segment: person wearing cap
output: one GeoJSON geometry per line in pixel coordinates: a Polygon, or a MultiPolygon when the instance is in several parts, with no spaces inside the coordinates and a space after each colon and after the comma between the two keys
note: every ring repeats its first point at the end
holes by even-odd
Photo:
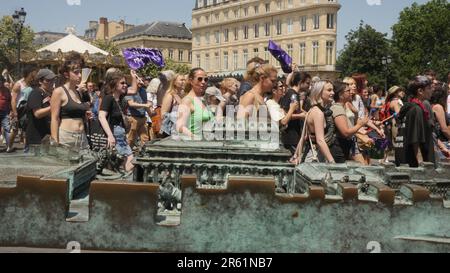
{"type": "MultiPolygon", "coordinates": [[[[401,108],[403,105],[403,100],[405,96],[405,91],[402,87],[396,86],[392,86],[388,91],[386,98],[385,103],[382,108],[380,114],[380,119],[385,120],[392,116],[395,117],[400,113],[401,108]]],[[[387,164],[389,154],[394,148],[394,141],[398,134],[398,129],[396,125],[396,120],[393,118],[384,122],[385,127],[384,128],[386,137],[389,141],[389,144],[385,152],[384,160],[387,164]]]]}
{"type": "Polygon", "coordinates": [[[6,142],[6,146],[9,147],[10,133],[10,119],[9,119],[11,108],[11,93],[9,89],[4,86],[5,81],[7,80],[2,76],[0,74],[0,128],[2,132],[3,137],[6,142]]]}
{"type": "Polygon", "coordinates": [[[206,88],[205,94],[206,100],[206,101],[212,113],[216,116],[221,117],[223,116],[223,112],[222,108],[219,107],[219,104],[224,103],[227,101],[223,96],[221,92],[217,87],[213,86],[206,88]]]}
{"type": "Polygon", "coordinates": [[[28,145],[37,145],[41,144],[42,140],[46,135],[50,135],[50,126],[51,120],[50,116],[51,112],[50,107],[50,101],[56,76],[50,69],[40,69],[36,76],[39,86],[30,93],[27,104],[27,108],[28,122],[26,130],[26,140],[28,145]]]}

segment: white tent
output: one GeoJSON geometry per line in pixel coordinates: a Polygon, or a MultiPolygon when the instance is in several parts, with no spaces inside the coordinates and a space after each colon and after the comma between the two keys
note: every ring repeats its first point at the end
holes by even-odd
{"type": "Polygon", "coordinates": [[[108,55],[108,52],[105,51],[98,48],[83,40],[72,34],[68,34],[68,35],[61,39],[49,45],[37,50],[37,52],[48,51],[52,52],[56,52],[60,49],[62,53],[66,53],[72,51],[74,51],[82,54],[88,51],[89,54],[94,54],[99,53],[104,55],[108,55]]]}

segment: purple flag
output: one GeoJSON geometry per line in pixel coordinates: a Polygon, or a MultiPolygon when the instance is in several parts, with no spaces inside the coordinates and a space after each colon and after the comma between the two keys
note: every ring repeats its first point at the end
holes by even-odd
{"type": "Polygon", "coordinates": [[[292,58],[278,45],[271,40],[269,42],[268,49],[273,56],[280,62],[282,69],[284,73],[291,73],[292,71],[291,64],[292,66],[292,58]]]}
{"type": "Polygon", "coordinates": [[[160,68],[163,68],[165,65],[164,59],[160,50],[151,48],[127,48],[123,50],[123,55],[129,67],[134,70],[137,70],[143,67],[149,63],[152,63],[156,65],[160,68]]]}

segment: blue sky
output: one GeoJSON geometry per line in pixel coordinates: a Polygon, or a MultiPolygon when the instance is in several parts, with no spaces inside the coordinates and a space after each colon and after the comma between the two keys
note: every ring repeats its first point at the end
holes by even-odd
{"type": "MultiPolygon", "coordinates": [[[[0,16],[12,14],[16,8],[24,7],[28,14],[25,22],[31,26],[36,31],[48,31],[63,32],[67,26],[75,25],[78,34],[82,36],[90,20],[97,20],[101,17],[106,17],[110,20],[118,20],[122,19],[131,24],[141,24],[157,20],[175,21],[184,22],[189,26],[191,25],[191,12],[194,5],[194,0],[0,0],[1,5],[0,16]]],[[[379,31],[390,34],[390,28],[397,20],[401,10],[415,2],[422,4],[429,1],[426,0],[338,0],[343,5],[338,15],[338,50],[342,49],[345,42],[345,35],[352,29],[356,29],[361,19],[379,31]],[[368,2],[381,2],[380,5],[369,5],[368,2]]]]}

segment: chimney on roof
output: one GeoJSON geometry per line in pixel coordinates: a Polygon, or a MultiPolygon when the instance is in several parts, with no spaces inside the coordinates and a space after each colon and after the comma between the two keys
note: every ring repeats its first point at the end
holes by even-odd
{"type": "Polygon", "coordinates": [[[104,40],[107,40],[109,36],[109,34],[108,19],[105,17],[100,17],[99,22],[101,27],[103,24],[103,35],[102,35],[104,40]]]}

